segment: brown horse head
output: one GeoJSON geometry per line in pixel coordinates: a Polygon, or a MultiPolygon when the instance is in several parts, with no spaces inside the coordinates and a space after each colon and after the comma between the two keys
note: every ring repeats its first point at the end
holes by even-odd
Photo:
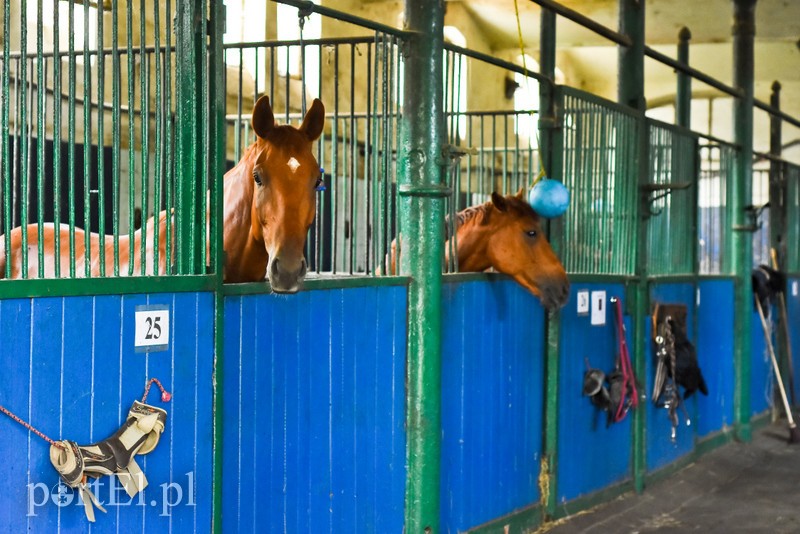
{"type": "Polygon", "coordinates": [[[542,230],[539,216],[523,198],[524,191],[520,190],[516,195],[503,196],[492,192],[491,202],[487,204],[484,223],[488,227],[485,233],[487,240],[485,253],[491,267],[498,271],[512,276],[517,282],[537,296],[545,307],[550,310],[559,308],[566,303],[569,293],[569,282],[564,268],[550,246],[542,230]]]}
{"type": "Polygon", "coordinates": [[[315,99],[299,128],[287,125],[276,126],[273,113],[267,96],[262,96],[256,103],[253,111],[252,124],[257,139],[253,149],[251,178],[254,184],[251,207],[251,233],[257,241],[263,242],[268,258],[266,273],[273,291],[280,293],[293,293],[299,289],[307,270],[304,249],[308,229],[314,221],[316,212],[316,187],[321,177],[319,165],[312,151],[312,144],[321,134],[324,123],[324,107],[319,99],[315,99]]]}

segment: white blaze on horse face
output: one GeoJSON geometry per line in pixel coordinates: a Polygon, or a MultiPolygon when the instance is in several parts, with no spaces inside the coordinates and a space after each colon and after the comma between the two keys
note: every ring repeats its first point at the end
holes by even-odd
{"type": "Polygon", "coordinates": [[[293,173],[296,172],[297,168],[299,168],[300,164],[296,158],[292,157],[288,160],[287,165],[291,170],[293,173]]]}

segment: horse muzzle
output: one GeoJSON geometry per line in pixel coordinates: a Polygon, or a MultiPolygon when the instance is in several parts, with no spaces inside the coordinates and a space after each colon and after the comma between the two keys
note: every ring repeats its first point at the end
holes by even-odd
{"type": "Polygon", "coordinates": [[[566,277],[562,280],[554,281],[540,286],[540,299],[544,307],[550,311],[554,311],[563,307],[568,302],[570,286],[569,282],[566,277]]]}
{"type": "Polygon", "coordinates": [[[302,287],[302,283],[307,272],[307,265],[305,259],[301,257],[300,261],[287,261],[277,257],[268,261],[267,276],[273,292],[278,293],[295,293],[302,287]]]}

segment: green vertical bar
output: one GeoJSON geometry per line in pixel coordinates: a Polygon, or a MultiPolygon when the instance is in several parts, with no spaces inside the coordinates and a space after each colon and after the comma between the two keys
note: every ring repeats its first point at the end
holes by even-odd
{"type": "Polygon", "coordinates": [[[113,245],[113,276],[119,276],[119,187],[121,142],[120,121],[120,77],[121,73],[119,49],[119,35],[118,31],[119,19],[118,0],[111,0],[112,34],[112,165],[112,223],[113,245]]]}
{"type": "MultiPolygon", "coordinates": [[[[43,0],[37,0],[37,104],[37,203],[37,222],[38,236],[43,236],[44,212],[44,181],[46,136],[45,123],[46,103],[47,93],[45,89],[45,63],[43,48],[43,0]]],[[[38,274],[40,278],[44,277],[44,239],[37,239],[38,259],[38,274]]]]}
{"type": "MultiPolygon", "coordinates": [[[[20,45],[21,70],[23,79],[20,88],[20,123],[14,126],[21,132],[20,141],[20,162],[21,200],[20,204],[21,218],[21,224],[24,230],[28,223],[28,203],[29,199],[28,190],[29,173],[28,164],[28,131],[27,86],[28,82],[27,29],[27,0],[21,0],[20,9],[21,40],[20,45]]],[[[22,231],[22,278],[28,278],[28,240],[27,231],[22,231]]],[[[17,77],[21,74],[18,70],[17,77]]]]}
{"type": "MultiPolygon", "coordinates": [[[[558,481],[556,477],[558,461],[558,413],[560,333],[560,310],[546,315],[545,382],[544,444],[543,459],[541,463],[540,481],[546,481],[547,486],[539,486],[545,490],[541,500],[546,517],[553,518],[556,514],[558,481]]],[[[550,178],[562,176],[563,162],[563,138],[557,141],[555,127],[557,123],[556,109],[558,95],[555,90],[556,44],[557,27],[555,12],[542,8],[540,15],[540,72],[548,79],[539,83],[539,151],[542,163],[550,178]]],[[[549,240],[555,253],[560,257],[563,250],[563,216],[551,221],[549,227],[549,240]]],[[[559,129],[560,135],[563,136],[564,129],[559,129]]]]}
{"type": "Polygon", "coordinates": [[[128,137],[128,209],[129,213],[128,222],[129,255],[128,262],[128,275],[132,276],[134,272],[134,250],[133,246],[135,226],[134,222],[135,208],[135,181],[136,177],[135,166],[135,145],[136,141],[135,134],[135,65],[133,45],[132,0],[129,0],[126,4],[127,69],[127,75],[128,137]]]}
{"type": "MultiPolygon", "coordinates": [[[[786,224],[787,205],[785,165],[781,162],[772,159],[770,163],[769,180],[769,212],[770,246],[776,250],[778,258],[778,263],[782,270],[786,271],[787,229],[786,224]]],[[[782,120],[778,116],[770,115],[770,155],[780,158],[782,149],[782,120]]],[[[774,81],[771,88],[770,105],[775,109],[780,109],[780,99],[781,83],[774,81]]],[[[778,336],[778,340],[783,340],[785,336],[778,336]]]]}
{"type": "Polygon", "coordinates": [[[100,237],[99,256],[99,270],[101,278],[106,276],[106,252],[104,244],[106,231],[105,224],[105,168],[104,149],[105,145],[104,134],[105,112],[105,67],[103,9],[102,1],[97,6],[97,54],[96,58],[97,64],[97,147],[98,153],[97,172],[98,176],[97,189],[98,219],[98,233],[100,237]]]}
{"type": "Polygon", "coordinates": [[[409,288],[406,419],[407,442],[406,453],[407,477],[405,497],[405,533],[439,532],[440,501],[441,408],[441,298],[443,241],[442,224],[446,191],[441,148],[445,141],[442,86],[444,1],[407,0],[405,7],[406,26],[410,33],[405,51],[404,76],[406,81],[415,80],[413,91],[408,84],[403,95],[403,111],[401,141],[398,161],[402,162],[400,178],[400,231],[405,239],[414,239],[414,243],[403,247],[400,271],[411,276],[409,288]]]}
{"type": "Polygon", "coordinates": [[[732,201],[731,208],[733,231],[732,241],[733,249],[733,270],[735,278],[735,296],[734,323],[737,327],[738,335],[734,343],[734,360],[735,378],[734,413],[737,438],[743,441],[751,440],[751,395],[750,386],[751,364],[751,329],[752,307],[751,274],[753,258],[751,234],[744,230],[748,223],[745,207],[751,204],[752,194],[753,115],[754,67],[755,0],[734,0],[733,50],[734,72],[734,85],[744,92],[744,97],[734,100],[734,128],[735,140],[740,146],[735,166],[731,197],[732,201]]]}
{"type": "MultiPolygon", "coordinates": [[[[149,215],[149,157],[150,151],[149,134],[150,128],[149,105],[149,57],[146,51],[146,5],[145,0],[140,0],[139,18],[140,22],[139,49],[139,58],[140,72],[139,76],[140,86],[140,113],[141,135],[141,205],[140,260],[141,264],[139,275],[148,275],[146,268],[147,237],[146,226],[149,215]]],[[[131,253],[135,252],[132,247],[131,253]]]]}
{"type": "MultiPolygon", "coordinates": [[[[84,244],[86,251],[91,249],[91,177],[92,173],[91,166],[92,133],[91,120],[92,103],[91,88],[91,79],[92,71],[90,58],[89,37],[89,1],[83,1],[83,18],[84,22],[83,43],[83,114],[84,142],[83,151],[84,155],[83,168],[84,199],[83,214],[84,244]]],[[[86,278],[91,276],[91,254],[85,254],[84,266],[86,278]]]]}
{"type": "Polygon", "coordinates": [[[204,194],[197,186],[197,177],[202,175],[202,159],[199,154],[202,135],[200,129],[202,90],[199,83],[205,56],[202,52],[204,44],[201,39],[201,25],[205,24],[206,18],[202,10],[203,2],[199,0],[188,0],[177,5],[177,30],[176,34],[177,58],[177,112],[176,123],[178,127],[177,138],[177,174],[176,195],[177,233],[177,274],[190,274],[202,272],[201,258],[196,242],[200,230],[206,226],[200,217],[198,220],[199,206],[203,206],[203,201],[198,201],[197,193],[204,194]],[[198,229],[198,221],[202,227],[198,229]]]}
{"type": "Polygon", "coordinates": [[[75,224],[76,220],[75,209],[75,114],[76,100],[75,94],[76,78],[76,55],[74,37],[75,4],[71,2],[68,5],[68,81],[68,168],[69,240],[69,253],[70,259],[69,264],[70,278],[76,278],[76,269],[75,224]]]}
{"type": "MultiPolygon", "coordinates": [[[[53,133],[53,187],[54,209],[54,247],[56,251],[60,251],[61,245],[59,228],[61,220],[61,106],[62,93],[61,66],[61,56],[59,48],[60,33],[59,6],[55,5],[53,13],[54,20],[53,29],[53,56],[54,60],[53,73],[53,102],[54,106],[53,133]]],[[[54,276],[58,279],[61,275],[61,264],[58,260],[54,265],[54,276]]]]}
{"type": "MultiPolygon", "coordinates": [[[[11,205],[14,197],[12,189],[11,172],[12,163],[9,138],[10,104],[10,39],[5,38],[3,42],[2,98],[2,137],[1,141],[2,145],[3,197],[3,235],[9,235],[12,227],[12,216],[11,205]]],[[[10,36],[10,0],[5,0],[3,15],[3,35],[10,36]]],[[[10,239],[4,239],[5,257],[7,258],[11,256],[10,239]]],[[[11,262],[5,262],[5,270],[3,274],[6,279],[11,277],[11,262]]]]}
{"type": "MultiPolygon", "coordinates": [[[[689,75],[679,71],[677,75],[676,117],[676,123],[680,126],[687,128],[691,128],[691,78],[689,75]]],[[[691,38],[691,33],[688,28],[684,27],[679,31],[679,42],[677,54],[678,61],[686,65],[689,63],[689,41],[691,38]]]]}
{"type": "MultiPolygon", "coordinates": [[[[164,209],[171,214],[174,203],[173,192],[176,162],[173,156],[174,136],[173,104],[172,99],[173,90],[172,75],[172,57],[173,53],[171,39],[172,31],[168,29],[165,40],[165,91],[166,95],[165,108],[166,125],[165,140],[165,152],[164,157],[166,169],[165,174],[165,204],[164,209]]],[[[175,215],[167,218],[167,222],[165,230],[165,263],[167,273],[173,274],[175,236],[174,238],[175,215]]],[[[165,1],[165,15],[166,21],[173,21],[170,0],[165,1]]],[[[223,139],[225,134],[223,129],[222,133],[223,139]]]]}
{"type": "Polygon", "coordinates": [[[162,59],[160,17],[160,3],[154,3],[153,17],[154,31],[155,92],[155,102],[156,110],[155,114],[154,171],[154,184],[153,209],[155,224],[153,251],[153,258],[154,274],[159,274],[160,250],[160,230],[158,224],[161,207],[161,188],[164,164],[163,157],[163,133],[165,118],[168,112],[164,106],[164,99],[162,85],[162,59]]]}
{"type": "MultiPolygon", "coordinates": [[[[646,109],[644,90],[644,60],[645,8],[644,1],[634,0],[620,0],[619,7],[620,31],[631,38],[632,46],[627,48],[619,47],[619,60],[618,101],[638,111],[637,124],[636,148],[632,161],[635,165],[628,176],[620,177],[642,186],[647,182],[648,152],[648,130],[644,113],[646,109]]],[[[637,195],[637,232],[636,247],[633,252],[636,259],[636,273],[640,279],[634,285],[633,298],[631,303],[634,347],[634,371],[640,384],[646,384],[645,375],[647,343],[645,333],[645,324],[649,310],[649,291],[647,277],[647,226],[642,214],[641,195],[637,195]]],[[[634,488],[640,494],[644,488],[644,477],[646,469],[645,408],[634,410],[632,449],[634,488]]]]}
{"type": "Polygon", "coordinates": [[[225,21],[225,5],[221,2],[211,2],[210,9],[211,23],[209,47],[209,97],[210,103],[209,138],[214,141],[209,146],[209,166],[208,171],[211,190],[211,233],[208,237],[211,241],[211,262],[216,281],[215,302],[215,348],[213,390],[214,416],[213,437],[213,468],[212,529],[215,534],[222,534],[222,497],[224,405],[223,389],[224,347],[224,298],[222,289],[224,260],[222,227],[223,215],[223,178],[226,155],[225,150],[225,110],[224,55],[222,46],[225,21]]]}

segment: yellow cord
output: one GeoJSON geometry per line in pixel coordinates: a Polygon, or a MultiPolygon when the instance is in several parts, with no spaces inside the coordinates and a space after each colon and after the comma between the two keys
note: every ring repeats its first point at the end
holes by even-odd
{"type": "MultiPolygon", "coordinates": [[[[530,93],[529,84],[528,86],[529,77],[526,62],[526,56],[522,31],[521,28],[521,20],[518,5],[518,0],[514,0],[515,11],[519,46],[521,53],[525,87],[527,92],[530,93]]],[[[531,185],[531,188],[542,179],[546,174],[546,172],[541,154],[540,142],[538,142],[538,130],[537,132],[537,145],[539,148],[538,152],[540,163],[540,170],[537,176],[531,185]]],[[[531,116],[534,113],[530,113],[531,116]]]]}

